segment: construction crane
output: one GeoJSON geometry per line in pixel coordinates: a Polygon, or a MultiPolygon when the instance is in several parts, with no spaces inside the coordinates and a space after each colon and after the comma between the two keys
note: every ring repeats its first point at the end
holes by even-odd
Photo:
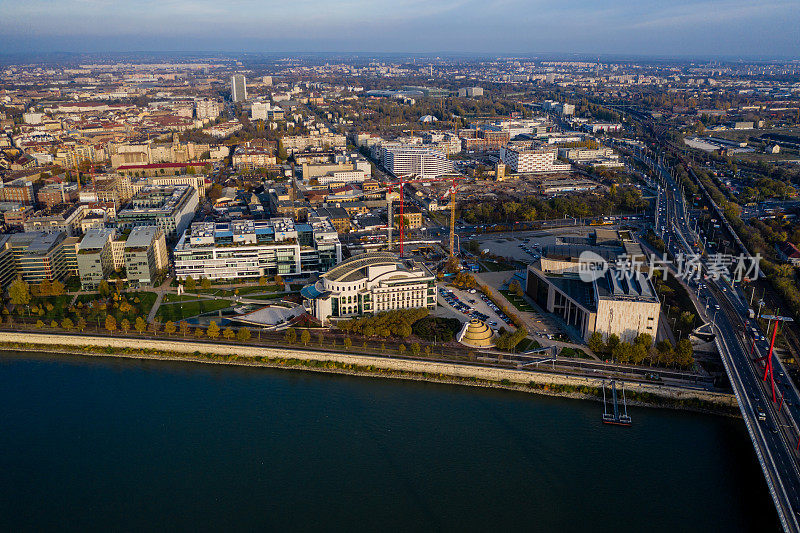
{"type": "MultiPolygon", "coordinates": [[[[389,193],[393,192],[393,187],[398,187],[399,195],[399,213],[400,218],[399,231],[399,255],[402,256],[404,252],[404,188],[405,184],[420,183],[452,182],[451,186],[442,198],[451,194],[451,212],[449,244],[451,257],[455,255],[454,243],[455,223],[455,196],[457,181],[467,179],[461,176],[437,178],[405,179],[402,175],[400,181],[394,182],[386,183],[389,193]]],[[[393,198],[388,199],[388,214],[387,219],[388,223],[389,241],[388,243],[390,250],[392,245],[392,230],[394,221],[393,216],[393,198]]]]}

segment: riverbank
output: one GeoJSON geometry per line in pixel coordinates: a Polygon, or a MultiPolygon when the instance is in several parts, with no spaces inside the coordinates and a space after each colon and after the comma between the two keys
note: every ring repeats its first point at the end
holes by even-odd
{"type": "MultiPolygon", "coordinates": [[[[30,333],[0,332],[0,349],[55,354],[177,361],[200,363],[263,367],[422,381],[490,388],[499,388],[544,395],[596,401],[602,401],[601,379],[578,376],[431,361],[391,358],[298,349],[280,349],[231,344],[217,344],[202,342],[137,339],[135,347],[131,346],[131,339],[77,335],[62,335],[30,333]]],[[[730,395],[699,390],[683,389],[656,384],[628,382],[626,388],[628,403],[632,405],[689,410],[738,417],[738,406],[734,397],[730,395]]]]}

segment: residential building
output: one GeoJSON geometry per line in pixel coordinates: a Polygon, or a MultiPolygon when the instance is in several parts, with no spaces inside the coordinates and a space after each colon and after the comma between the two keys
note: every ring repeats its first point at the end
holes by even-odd
{"type": "Polygon", "coordinates": [[[36,201],[34,186],[34,182],[27,179],[20,178],[4,183],[0,181],[0,201],[15,202],[25,205],[35,205],[36,201]]]}
{"type": "Polygon", "coordinates": [[[534,148],[524,149],[507,146],[500,149],[500,159],[507,167],[518,173],[526,173],[567,171],[571,170],[571,165],[556,162],[557,151],[552,148],[534,148]]]}
{"type": "Polygon", "coordinates": [[[233,102],[238,103],[243,102],[247,100],[246,83],[246,79],[244,75],[240,74],[234,74],[231,78],[231,98],[233,102]]]}
{"type": "MultiPolygon", "coordinates": [[[[403,206],[403,218],[405,219],[406,227],[410,229],[417,229],[422,227],[422,212],[417,206],[405,203],[403,206]]],[[[396,220],[398,220],[400,211],[400,206],[399,202],[393,202],[393,213],[396,220]]]]}
{"type": "Polygon", "coordinates": [[[80,233],[80,223],[85,215],[85,206],[82,204],[58,204],[51,207],[34,212],[25,222],[23,226],[25,231],[31,232],[42,231],[54,233],[63,232],[70,236],[80,233]]]}
{"type": "Polygon", "coordinates": [[[44,205],[49,208],[59,204],[76,202],[78,199],[78,184],[67,184],[62,182],[60,183],[53,183],[46,185],[37,191],[36,196],[39,203],[44,205]]]}
{"type": "Polygon", "coordinates": [[[268,120],[269,116],[270,107],[271,107],[269,102],[253,102],[251,108],[251,120],[268,120]]]}
{"type": "Polygon", "coordinates": [[[347,232],[351,229],[350,216],[346,209],[339,207],[321,207],[313,209],[313,216],[328,218],[338,233],[342,234],[347,232]]]}
{"type": "Polygon", "coordinates": [[[336,231],[328,218],[310,216],[307,223],[296,223],[290,218],[276,218],[261,221],[241,220],[223,223],[203,222],[193,224],[191,228],[184,232],[173,251],[176,277],[182,280],[186,277],[235,280],[245,278],[256,278],[267,275],[295,276],[326,271],[341,261],[342,248],[336,231]]]}
{"type": "Polygon", "coordinates": [[[484,89],[480,87],[468,87],[459,89],[458,94],[459,97],[475,97],[484,95],[484,89]]]}
{"type": "Polygon", "coordinates": [[[400,259],[397,255],[387,252],[370,252],[349,258],[321,276],[319,281],[301,289],[307,311],[325,324],[335,319],[374,314],[391,310],[417,308],[436,309],[436,285],[434,275],[421,263],[406,259],[400,259]]]}
{"type": "Polygon", "coordinates": [[[167,239],[178,238],[191,222],[198,206],[198,195],[195,188],[187,185],[166,185],[160,186],[155,185],[143,187],[132,199],[130,203],[117,212],[117,226],[121,229],[128,229],[143,226],[156,226],[161,228],[167,239]]]}
{"type": "Polygon", "coordinates": [[[198,119],[216,119],[221,114],[222,108],[222,104],[214,100],[204,99],[195,101],[195,114],[198,119]]]}

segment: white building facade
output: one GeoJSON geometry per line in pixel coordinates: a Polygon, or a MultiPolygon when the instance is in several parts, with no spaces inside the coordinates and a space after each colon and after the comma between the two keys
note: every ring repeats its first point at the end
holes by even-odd
{"type": "Polygon", "coordinates": [[[353,257],[343,262],[325,274],[314,284],[305,286],[301,292],[305,299],[304,304],[307,310],[324,324],[329,323],[333,319],[354,317],[401,309],[423,308],[436,309],[436,284],[434,275],[421,263],[409,260],[399,259],[397,255],[387,252],[367,252],[353,257]]]}
{"type": "Polygon", "coordinates": [[[182,235],[173,251],[176,277],[183,280],[187,277],[232,280],[270,275],[293,276],[327,271],[341,261],[341,245],[336,230],[328,218],[310,217],[307,223],[294,223],[290,218],[278,218],[261,221],[244,220],[222,223],[206,222],[196,223],[182,235]]]}

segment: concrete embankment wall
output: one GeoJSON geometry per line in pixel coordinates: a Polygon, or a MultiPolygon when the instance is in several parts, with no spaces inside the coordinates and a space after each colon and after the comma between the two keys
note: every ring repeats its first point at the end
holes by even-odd
{"type": "MultiPolygon", "coordinates": [[[[259,357],[274,359],[293,359],[309,361],[332,361],[337,363],[402,372],[425,373],[450,377],[498,382],[505,380],[512,384],[527,385],[532,382],[542,385],[558,385],[598,387],[602,383],[600,379],[532,371],[485,367],[466,364],[456,364],[419,360],[410,360],[308,350],[220,344],[177,340],[173,341],[164,340],[99,337],[84,335],[58,335],[43,333],[19,332],[0,332],[0,343],[17,343],[41,346],[52,346],[54,351],[80,352],[82,347],[94,347],[120,349],[120,355],[137,356],[123,350],[149,350],[172,353],[179,357],[184,354],[190,359],[195,352],[222,356],[259,357]]],[[[737,403],[733,395],[676,388],[647,383],[625,382],[626,389],[638,392],[648,393],[677,400],[694,399],[706,401],[721,405],[735,407],[737,403]]]]}

